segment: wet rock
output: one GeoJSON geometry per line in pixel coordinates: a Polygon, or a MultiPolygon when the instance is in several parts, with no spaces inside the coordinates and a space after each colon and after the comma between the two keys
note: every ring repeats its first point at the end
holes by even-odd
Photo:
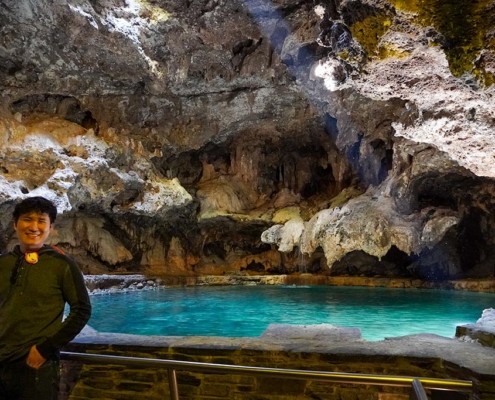
{"type": "Polygon", "coordinates": [[[329,324],[305,325],[275,324],[270,324],[264,332],[259,337],[264,339],[271,338],[294,340],[316,340],[332,342],[339,341],[357,341],[362,340],[361,333],[359,328],[354,328],[334,326],[329,324]]]}
{"type": "Polygon", "coordinates": [[[85,275],[84,279],[89,293],[92,294],[100,294],[116,292],[124,292],[130,290],[134,290],[138,289],[143,290],[152,289],[161,285],[161,281],[155,278],[151,279],[143,275],[116,275],[100,274],[98,275],[85,275]]]}
{"type": "Polygon", "coordinates": [[[492,307],[483,311],[481,318],[474,324],[463,325],[456,328],[456,337],[457,337],[465,341],[474,341],[486,346],[495,348],[495,311],[492,307]]]}

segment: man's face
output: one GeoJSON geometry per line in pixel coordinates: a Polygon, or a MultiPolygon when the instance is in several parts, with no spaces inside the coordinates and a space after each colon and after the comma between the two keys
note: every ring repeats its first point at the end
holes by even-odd
{"type": "Polygon", "coordinates": [[[48,213],[42,213],[32,212],[30,213],[22,214],[16,222],[14,222],[14,228],[20,241],[21,250],[24,252],[31,252],[39,250],[43,246],[51,231],[51,223],[48,213]]]}

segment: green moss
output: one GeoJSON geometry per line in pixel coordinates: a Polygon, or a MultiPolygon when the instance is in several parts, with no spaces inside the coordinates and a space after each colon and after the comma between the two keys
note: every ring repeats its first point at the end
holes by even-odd
{"type": "Polygon", "coordinates": [[[476,76],[487,86],[493,83],[493,75],[485,72],[483,68],[474,66],[474,62],[483,48],[495,50],[495,45],[486,39],[488,33],[495,25],[495,14],[491,8],[492,0],[389,0],[399,10],[416,13],[418,24],[425,26],[432,26],[445,37],[444,47],[451,72],[456,76],[460,76],[465,73],[471,73],[476,76]]]}
{"type": "Polygon", "coordinates": [[[403,11],[417,13],[420,9],[420,3],[422,3],[422,0],[390,0],[390,3],[392,3],[396,9],[403,11]]]}
{"type": "Polygon", "coordinates": [[[480,68],[476,68],[473,73],[479,81],[483,83],[485,85],[484,86],[488,87],[494,84],[495,82],[495,75],[491,73],[489,73],[480,68]]]}
{"type": "Polygon", "coordinates": [[[470,72],[473,67],[473,62],[479,52],[483,47],[483,41],[484,33],[477,21],[481,17],[476,15],[476,2],[472,0],[434,0],[434,13],[431,18],[433,24],[446,38],[445,50],[451,71],[455,76],[459,76],[466,72],[470,72]]]}
{"type": "Polygon", "coordinates": [[[377,55],[377,47],[380,39],[390,27],[392,21],[388,16],[381,14],[366,17],[364,20],[355,22],[350,28],[353,37],[358,41],[369,56],[377,55]]]}

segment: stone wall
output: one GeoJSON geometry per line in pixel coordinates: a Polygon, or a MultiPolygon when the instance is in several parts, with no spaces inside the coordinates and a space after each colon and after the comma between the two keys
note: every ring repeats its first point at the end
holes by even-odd
{"type": "MultiPolygon", "coordinates": [[[[366,342],[361,340],[341,341],[282,338],[144,337],[129,335],[102,334],[79,338],[68,346],[67,350],[100,354],[206,362],[224,364],[357,373],[402,375],[474,380],[474,399],[495,399],[495,371],[493,364],[495,349],[485,348],[477,344],[448,339],[433,335],[417,335],[376,342],[366,342]]],[[[297,380],[262,378],[229,374],[205,374],[177,371],[180,399],[205,400],[209,399],[278,400],[286,399],[369,400],[409,399],[409,391],[404,388],[334,384],[297,380]]],[[[59,400],[80,400],[90,398],[140,400],[169,399],[169,392],[166,370],[140,369],[106,365],[80,365],[74,362],[63,361],[63,392],[59,400]]],[[[466,399],[464,395],[457,396],[452,391],[444,398],[441,392],[431,392],[431,399],[466,399]]]]}

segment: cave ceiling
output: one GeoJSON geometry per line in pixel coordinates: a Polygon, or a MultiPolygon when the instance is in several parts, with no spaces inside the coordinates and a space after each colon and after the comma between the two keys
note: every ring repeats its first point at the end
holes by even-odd
{"type": "Polygon", "coordinates": [[[319,2],[300,0],[147,0],[0,0],[0,213],[0,243],[3,251],[15,244],[11,215],[15,203],[28,196],[43,195],[55,201],[61,214],[51,239],[75,257],[86,273],[141,271],[156,274],[292,273],[303,270],[324,273],[360,274],[358,265],[375,265],[365,270],[376,275],[412,275],[429,278],[494,275],[493,228],[495,160],[495,1],[381,0],[328,0],[319,2]]]}

